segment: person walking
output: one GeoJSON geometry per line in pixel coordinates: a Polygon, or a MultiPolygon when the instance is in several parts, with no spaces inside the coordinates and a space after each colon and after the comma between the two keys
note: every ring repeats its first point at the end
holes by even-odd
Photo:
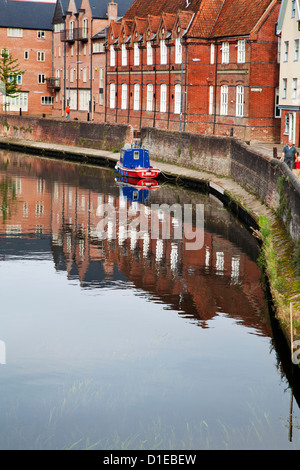
{"type": "Polygon", "coordinates": [[[290,140],[286,146],[283,149],[280,160],[285,162],[289,167],[292,170],[294,166],[294,162],[297,160],[298,154],[298,153],[292,141],[290,140]]]}

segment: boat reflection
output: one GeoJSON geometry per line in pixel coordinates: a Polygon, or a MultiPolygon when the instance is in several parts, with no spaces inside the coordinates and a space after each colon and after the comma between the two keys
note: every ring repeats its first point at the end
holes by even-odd
{"type": "Polygon", "coordinates": [[[153,179],[142,179],[140,180],[133,178],[119,176],[115,178],[115,183],[119,186],[120,192],[120,197],[125,197],[129,201],[136,201],[142,203],[148,202],[149,191],[154,189],[158,189],[159,187],[157,180],[153,179]]]}

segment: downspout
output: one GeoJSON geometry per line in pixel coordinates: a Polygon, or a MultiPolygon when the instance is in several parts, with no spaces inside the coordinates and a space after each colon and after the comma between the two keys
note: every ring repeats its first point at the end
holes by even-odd
{"type": "Polygon", "coordinates": [[[143,87],[143,50],[141,47],[141,83],[140,87],[141,91],[141,97],[140,114],[140,123],[139,127],[141,131],[142,119],[142,111],[143,87]]]}
{"type": "Polygon", "coordinates": [[[170,99],[171,91],[170,93],[171,87],[171,53],[171,49],[169,46],[169,77],[168,94],[168,112],[167,125],[167,129],[169,129],[170,111],[170,99]]]}
{"type": "Polygon", "coordinates": [[[104,121],[106,124],[107,118],[107,94],[108,96],[107,89],[107,49],[108,45],[105,49],[105,91],[104,89],[105,94],[104,111],[104,121]]]}
{"type": "Polygon", "coordinates": [[[156,106],[156,84],[157,76],[157,72],[156,55],[157,49],[155,46],[155,64],[154,69],[155,67],[154,82],[155,97],[154,104],[154,109],[153,124],[153,128],[155,128],[155,124],[156,112],[155,114],[156,106]]]}
{"type": "Polygon", "coordinates": [[[92,68],[93,64],[92,55],[92,44],[93,26],[93,17],[91,20],[91,26],[90,45],[90,99],[89,110],[91,114],[91,116],[93,121],[94,116],[93,109],[93,104],[92,100],[93,96],[92,95],[93,79],[92,68]]]}
{"type": "Polygon", "coordinates": [[[185,74],[184,93],[184,97],[185,101],[184,102],[183,121],[183,131],[185,131],[186,118],[187,100],[187,62],[188,64],[187,57],[187,42],[185,38],[185,74]]]}
{"type": "Polygon", "coordinates": [[[115,115],[115,122],[117,123],[118,105],[118,69],[119,57],[118,48],[116,51],[116,73],[116,82],[115,99],[116,112],[115,115]]]}
{"type": "Polygon", "coordinates": [[[130,49],[128,49],[128,62],[129,72],[128,77],[129,81],[128,86],[128,114],[127,121],[129,124],[130,112],[130,90],[131,76],[131,72],[130,63],[131,65],[130,58],[131,54],[130,53],[130,49]]]}
{"type": "Polygon", "coordinates": [[[215,81],[214,88],[215,86],[214,95],[214,108],[213,127],[213,135],[215,135],[216,119],[216,115],[217,97],[217,74],[218,56],[218,48],[217,41],[215,41],[215,81]]]}

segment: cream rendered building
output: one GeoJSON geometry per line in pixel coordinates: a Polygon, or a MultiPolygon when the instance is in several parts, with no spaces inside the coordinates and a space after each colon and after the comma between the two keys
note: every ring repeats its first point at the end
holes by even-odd
{"type": "Polygon", "coordinates": [[[296,146],[300,146],[300,50],[300,9],[299,0],[282,0],[280,12],[277,25],[277,33],[279,37],[279,53],[280,71],[279,94],[278,108],[281,112],[281,142],[284,143],[291,139],[296,146]]]}

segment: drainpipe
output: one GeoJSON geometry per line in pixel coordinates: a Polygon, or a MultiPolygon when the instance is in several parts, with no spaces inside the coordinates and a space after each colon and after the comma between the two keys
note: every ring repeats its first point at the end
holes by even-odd
{"type": "Polygon", "coordinates": [[[93,111],[92,94],[93,80],[92,68],[93,64],[92,55],[92,43],[93,25],[93,17],[91,20],[91,25],[90,44],[90,97],[89,110],[91,114],[93,121],[94,116],[93,111]]]}
{"type": "Polygon", "coordinates": [[[213,126],[213,135],[215,135],[216,119],[216,115],[217,97],[217,73],[218,55],[218,48],[217,41],[215,41],[215,79],[214,102],[214,107],[213,126]]]}
{"type": "Polygon", "coordinates": [[[141,81],[140,88],[141,92],[140,101],[140,124],[139,126],[141,132],[142,118],[142,108],[143,90],[143,50],[141,47],[141,81]]]}

